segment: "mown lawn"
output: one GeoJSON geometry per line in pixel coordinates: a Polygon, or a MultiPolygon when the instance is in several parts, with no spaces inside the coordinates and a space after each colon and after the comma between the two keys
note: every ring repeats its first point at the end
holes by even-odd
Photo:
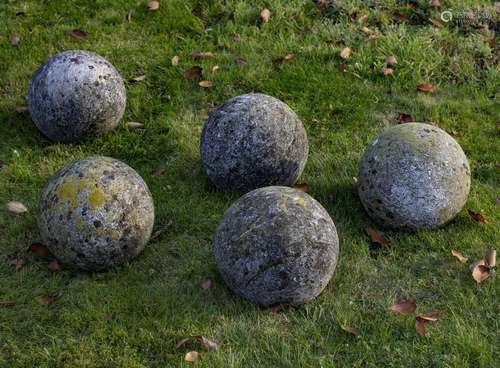
{"type": "Polygon", "coordinates": [[[0,365],[6,367],[144,367],[188,366],[183,357],[190,349],[201,352],[201,360],[194,365],[214,367],[499,367],[500,350],[500,286],[495,275],[477,285],[468,271],[468,263],[483,256],[487,249],[496,247],[500,238],[499,193],[500,78],[497,11],[490,1],[445,0],[440,8],[428,8],[428,0],[410,1],[337,1],[318,12],[313,1],[161,0],[158,11],[147,10],[145,0],[3,0],[0,5],[0,295],[0,365]],[[290,105],[302,119],[309,136],[310,156],[301,180],[308,183],[309,193],[322,203],[335,221],[340,237],[340,256],[336,274],[324,292],[313,303],[276,313],[254,307],[228,291],[218,273],[212,257],[212,236],[222,215],[238,195],[217,191],[203,173],[198,152],[199,136],[209,108],[233,96],[254,91],[273,95],[290,105]],[[71,160],[96,153],[121,159],[141,173],[154,195],[156,214],[155,236],[142,255],[128,265],[104,273],[90,274],[66,270],[51,272],[45,260],[27,251],[31,244],[40,240],[36,224],[38,197],[48,177],[71,160]],[[414,121],[433,122],[455,136],[468,156],[472,171],[472,187],[466,209],[483,212],[490,224],[473,221],[464,209],[455,220],[440,230],[412,233],[386,232],[393,245],[387,251],[371,244],[362,227],[371,223],[358,200],[353,181],[363,149],[375,135],[397,122],[399,113],[410,114],[414,121]],[[39,65],[55,53],[72,49],[92,50],[110,60],[127,82],[127,108],[119,129],[97,140],[73,145],[53,144],[41,135],[23,109],[30,77],[39,65]],[[415,330],[415,316],[400,316],[386,310],[401,299],[416,301],[418,314],[438,310],[441,316],[422,338],[415,330]],[[193,341],[176,350],[175,344],[184,336],[202,335],[218,342],[218,350],[208,350],[193,341]],[[203,78],[214,82],[213,88],[201,88],[196,80],[185,80],[183,72],[196,65],[203,67],[203,78]],[[15,218],[2,209],[6,201],[22,201],[30,211],[15,218]],[[393,76],[380,73],[388,56],[396,56],[393,76]],[[442,10],[451,10],[456,16],[453,21],[432,24],[429,18],[439,20],[442,10]],[[195,51],[210,51],[215,57],[195,60],[189,54],[195,51]],[[73,28],[86,31],[87,37],[78,41],[68,35],[73,28]],[[450,255],[453,248],[470,258],[466,265],[450,255]],[[434,92],[417,91],[417,85],[426,81],[437,88],[434,92]],[[145,129],[128,130],[124,123],[131,121],[145,123],[145,129]],[[273,13],[268,23],[263,23],[258,15],[266,7],[273,13]],[[49,305],[40,304],[41,297],[56,294],[60,297],[49,305]],[[472,19],[460,22],[459,13],[474,8],[472,19]],[[27,263],[16,272],[12,260],[22,259],[27,263]],[[356,338],[341,328],[350,325],[359,332],[356,338]],[[345,46],[353,51],[347,60],[339,56],[345,46]],[[285,62],[273,61],[290,53],[296,56],[285,62]],[[212,280],[212,288],[199,287],[205,278],[212,280]],[[178,54],[180,63],[173,66],[170,59],[178,54]],[[13,34],[20,40],[15,48],[11,43],[13,34]],[[130,80],[143,74],[146,80],[135,82],[130,80]]]}

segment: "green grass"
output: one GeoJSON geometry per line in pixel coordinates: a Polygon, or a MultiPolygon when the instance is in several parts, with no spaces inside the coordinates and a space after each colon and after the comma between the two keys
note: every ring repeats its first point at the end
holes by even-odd
{"type": "Polygon", "coordinates": [[[435,28],[427,19],[439,19],[439,9],[427,9],[427,0],[414,1],[414,11],[397,1],[339,1],[322,13],[315,11],[313,1],[162,0],[159,11],[148,11],[143,0],[6,1],[0,4],[0,159],[5,164],[0,173],[0,204],[16,199],[28,205],[30,212],[15,218],[0,210],[0,301],[15,301],[14,307],[0,309],[0,367],[145,367],[188,366],[183,357],[188,350],[202,351],[201,367],[235,367],[499,367],[499,285],[496,276],[476,285],[465,266],[449,255],[454,248],[473,260],[483,256],[487,248],[497,246],[500,237],[498,201],[499,169],[499,104],[500,74],[498,47],[488,42],[498,30],[498,15],[489,1],[444,1],[443,9],[489,8],[490,29],[450,23],[435,28]],[[257,90],[282,99],[298,113],[310,137],[310,155],[302,180],[309,184],[309,193],[323,204],[335,221],[340,237],[340,256],[336,274],[324,292],[310,304],[278,314],[258,309],[232,294],[223,284],[212,258],[212,236],[224,212],[237,196],[214,189],[201,169],[198,149],[199,137],[209,103],[220,104],[230,97],[257,90]],[[94,154],[116,157],[132,166],[144,177],[153,194],[157,213],[156,229],[167,229],[150,243],[142,255],[129,264],[99,275],[66,271],[51,273],[46,262],[25,251],[31,243],[40,240],[36,224],[36,201],[49,175],[71,160],[94,154]],[[388,250],[375,249],[363,232],[363,225],[372,223],[363,210],[352,182],[362,150],[374,136],[395,123],[398,111],[411,114],[416,121],[432,121],[455,136],[467,154],[472,168],[472,188],[466,208],[483,211],[491,224],[476,223],[464,212],[442,229],[411,234],[387,232],[394,246],[388,250]],[[15,108],[26,105],[26,92],[32,72],[51,55],[70,48],[95,51],[113,63],[126,80],[145,73],[146,81],[127,84],[127,108],[120,127],[100,139],[73,145],[52,144],[38,132],[27,113],[16,113],[15,108]],[[414,318],[390,314],[385,309],[402,298],[416,300],[418,313],[439,310],[442,318],[422,337],[415,332],[414,318]],[[207,352],[193,342],[176,351],[175,343],[186,335],[203,335],[219,341],[219,350],[207,352]],[[182,77],[183,70],[199,64],[216,87],[206,90],[182,77]],[[358,23],[348,20],[353,12],[370,15],[365,24],[382,38],[367,43],[358,23]],[[385,77],[379,73],[388,55],[396,55],[395,76],[385,77]],[[212,51],[216,58],[197,61],[188,56],[192,51],[212,51]],[[62,296],[49,306],[39,304],[39,296],[59,292],[62,296]],[[416,84],[426,81],[439,87],[433,94],[416,91],[416,84]],[[291,52],[297,54],[294,61],[273,67],[272,60],[291,52]],[[67,33],[75,27],[89,32],[86,40],[72,40],[67,33]],[[123,126],[126,121],[142,121],[147,129],[130,131],[123,126]],[[269,23],[261,24],[258,15],[265,6],[274,13],[269,23]],[[410,15],[410,22],[397,23],[390,18],[395,11],[410,15]],[[9,261],[17,257],[27,260],[26,266],[17,272],[9,261]],[[342,325],[353,325],[360,333],[356,339],[341,329],[342,325]],[[345,61],[338,56],[343,46],[352,48],[352,57],[345,61]],[[199,282],[206,277],[215,281],[212,289],[202,290],[199,282]],[[17,48],[9,44],[13,32],[22,39],[17,48]],[[249,63],[241,68],[233,60],[239,56],[249,63]],[[171,66],[172,56],[180,55],[179,66],[171,66]],[[221,69],[214,75],[207,73],[216,63],[221,69]],[[132,11],[132,22],[124,21],[125,12],[132,11]],[[241,36],[240,42],[229,41],[235,33],[241,36]],[[332,39],[339,42],[335,47],[324,42],[332,39]],[[341,63],[348,65],[344,72],[336,67],[341,63]]]}

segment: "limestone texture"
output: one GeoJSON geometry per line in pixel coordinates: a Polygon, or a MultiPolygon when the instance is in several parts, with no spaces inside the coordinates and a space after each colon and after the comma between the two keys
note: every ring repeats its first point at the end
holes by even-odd
{"type": "Polygon", "coordinates": [[[261,187],[275,185],[291,185],[298,179],[302,172],[306,163],[308,154],[308,141],[306,132],[297,115],[285,104],[276,98],[261,94],[251,94],[238,96],[231,99],[211,114],[204,127],[201,138],[200,150],[203,166],[209,178],[218,186],[225,190],[243,193],[261,187]]]}
{"type": "Polygon", "coordinates": [[[99,136],[115,128],[122,117],[126,106],[126,91],[122,78],[116,69],[106,60],[95,53],[84,51],[67,51],[58,54],[51,58],[34,73],[29,87],[28,98],[28,104],[32,119],[41,132],[51,140],[66,143],[70,143],[99,136]]]}
{"type": "Polygon", "coordinates": [[[132,259],[142,251],[150,237],[154,222],[154,210],[153,199],[147,186],[137,172],[122,162],[108,157],[94,156],[74,161],[58,171],[51,177],[43,190],[39,203],[39,228],[43,242],[58,260],[66,266],[89,271],[103,271],[132,259]]]}
{"type": "Polygon", "coordinates": [[[389,228],[411,231],[438,228],[452,219],[459,213],[465,204],[469,193],[471,179],[470,169],[466,156],[457,142],[444,131],[432,125],[421,123],[407,123],[391,127],[382,133],[369,144],[359,165],[358,184],[358,193],[364,208],[375,221],[389,228]]]}
{"type": "Polygon", "coordinates": [[[306,193],[288,187],[270,186],[251,191],[235,202],[226,212],[218,227],[214,240],[214,257],[223,279],[232,291],[251,302],[262,307],[267,307],[280,304],[300,305],[313,299],[325,288],[334,273],[336,266],[339,248],[339,243],[335,225],[326,210],[314,199],[306,193]]]}

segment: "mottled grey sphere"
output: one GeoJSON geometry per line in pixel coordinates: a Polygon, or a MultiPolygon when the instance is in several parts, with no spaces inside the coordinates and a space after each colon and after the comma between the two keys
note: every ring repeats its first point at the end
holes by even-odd
{"type": "Polygon", "coordinates": [[[468,196],[470,185],[470,169],[466,156],[457,142],[443,130],[431,125],[420,123],[408,123],[391,127],[373,140],[366,150],[359,166],[358,185],[358,192],[362,203],[368,213],[373,219],[386,227],[410,231],[437,228],[454,218],[464,206],[468,196]]]}
{"type": "Polygon", "coordinates": [[[98,136],[115,128],[123,115],[126,103],[126,93],[123,81],[117,70],[106,60],[95,53],[84,51],[67,51],[58,54],[50,59],[36,71],[31,80],[28,96],[28,104],[32,119],[41,132],[51,140],[62,142],[74,142],[98,136]]]}
{"type": "Polygon", "coordinates": [[[137,172],[122,162],[108,157],[93,156],[76,160],[58,171],[50,178],[42,193],[39,203],[39,226],[43,242],[61,263],[74,268],[92,271],[102,271],[130,260],[141,252],[150,238],[154,222],[154,210],[153,199],[147,186],[137,172]]]}
{"type": "Polygon", "coordinates": [[[298,117],[288,106],[276,98],[261,94],[252,93],[232,98],[210,115],[202,132],[200,148],[203,166],[208,176],[215,184],[224,189],[244,193],[260,187],[272,185],[291,185],[298,179],[302,172],[306,163],[308,154],[308,143],[306,131],[298,117]]]}
{"type": "Polygon", "coordinates": [[[223,279],[232,291],[251,302],[263,307],[281,304],[299,305],[309,301],[321,293],[333,275],[336,266],[338,254],[338,238],[335,226],[327,211],[314,199],[306,193],[287,187],[272,186],[262,188],[249,192],[234,203],[226,212],[216,232],[214,243],[214,257],[223,279]]]}

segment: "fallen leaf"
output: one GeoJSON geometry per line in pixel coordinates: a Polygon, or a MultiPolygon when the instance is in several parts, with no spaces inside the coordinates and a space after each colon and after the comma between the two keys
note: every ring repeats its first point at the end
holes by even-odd
{"type": "Polygon", "coordinates": [[[401,22],[405,22],[409,21],[410,18],[402,13],[396,12],[392,14],[391,17],[393,20],[401,22]]]}
{"type": "Polygon", "coordinates": [[[43,244],[39,243],[35,243],[31,244],[29,251],[35,255],[35,256],[42,257],[47,257],[51,256],[51,253],[50,252],[43,244]]]}
{"type": "Polygon", "coordinates": [[[395,56],[393,55],[386,57],[386,64],[390,66],[396,65],[397,64],[397,60],[395,56]]]}
{"type": "Polygon", "coordinates": [[[11,308],[15,306],[16,304],[16,302],[12,301],[0,301],[0,307],[7,308],[11,308]]]}
{"type": "Polygon", "coordinates": [[[179,63],[180,58],[178,57],[180,56],[176,55],[172,57],[171,61],[171,65],[173,66],[177,66],[179,63]]]}
{"type": "Polygon", "coordinates": [[[490,269],[487,265],[477,264],[472,270],[472,276],[476,283],[480,283],[487,279],[490,275],[490,269]]]}
{"type": "Polygon", "coordinates": [[[62,271],[61,270],[61,268],[56,258],[48,263],[48,267],[51,271],[56,272],[62,271]]]}
{"type": "Polygon", "coordinates": [[[370,35],[366,37],[365,42],[376,40],[380,38],[380,36],[376,34],[370,34],[370,35]]]}
{"type": "Polygon", "coordinates": [[[426,82],[422,82],[417,85],[417,89],[424,92],[433,92],[435,91],[435,87],[431,84],[426,82]]]}
{"type": "Polygon", "coordinates": [[[430,0],[428,4],[429,9],[430,8],[439,7],[443,4],[441,4],[441,0],[430,0]]]}
{"type": "Polygon", "coordinates": [[[21,269],[25,266],[26,262],[22,259],[16,259],[15,262],[15,267],[16,271],[20,270],[21,269]]]}
{"type": "Polygon", "coordinates": [[[176,349],[180,349],[183,346],[188,342],[190,338],[189,337],[185,337],[183,338],[176,343],[175,347],[176,349]]]}
{"type": "Polygon", "coordinates": [[[15,108],[16,113],[17,113],[21,114],[26,112],[28,111],[28,107],[24,106],[20,106],[15,108]]]}
{"type": "Polygon", "coordinates": [[[492,268],[496,267],[496,249],[489,249],[486,256],[486,261],[489,267],[492,268]]]}
{"type": "Polygon", "coordinates": [[[187,70],[183,73],[185,79],[191,80],[202,75],[202,71],[203,69],[199,66],[193,66],[193,67],[187,70]]]}
{"type": "Polygon", "coordinates": [[[132,78],[131,80],[135,82],[138,82],[143,81],[147,78],[146,77],[145,75],[139,75],[137,76],[132,78]]]}
{"type": "Polygon", "coordinates": [[[464,256],[459,252],[455,250],[453,250],[452,249],[451,254],[455,257],[462,263],[466,263],[468,259],[468,258],[464,256]]]}
{"type": "Polygon", "coordinates": [[[10,42],[12,47],[17,47],[19,45],[20,41],[20,37],[16,34],[15,33],[11,35],[10,42]]]}
{"type": "Polygon", "coordinates": [[[271,13],[269,9],[265,8],[260,13],[260,17],[263,23],[267,23],[269,20],[271,16],[271,13]]]}
{"type": "Polygon", "coordinates": [[[152,0],[154,1],[149,1],[146,6],[150,10],[158,10],[160,6],[160,5],[159,1],[156,1],[152,0]]]}
{"type": "Polygon", "coordinates": [[[349,333],[355,337],[359,336],[357,330],[353,327],[348,325],[344,325],[340,327],[343,328],[341,329],[349,333]]]}
{"type": "Polygon", "coordinates": [[[199,341],[202,346],[208,350],[215,350],[218,348],[218,344],[216,342],[209,339],[203,336],[195,336],[194,338],[199,341]]]}
{"type": "Polygon", "coordinates": [[[199,360],[200,359],[200,355],[198,352],[194,351],[190,351],[185,354],[184,360],[187,362],[195,362],[199,360]]]}
{"type": "Polygon", "coordinates": [[[351,49],[348,47],[346,47],[342,49],[340,53],[340,57],[344,59],[348,59],[351,55],[351,49]]]}
{"type": "Polygon", "coordinates": [[[216,73],[220,68],[219,65],[214,65],[211,69],[211,71],[210,71],[212,75],[216,73]]]}
{"type": "Polygon", "coordinates": [[[52,294],[48,294],[44,295],[39,298],[39,303],[43,305],[49,305],[53,303],[55,301],[60,298],[61,294],[59,293],[56,293],[52,294]]]}
{"type": "Polygon", "coordinates": [[[413,313],[416,309],[416,303],[404,300],[403,301],[388,308],[388,312],[389,311],[403,315],[408,315],[413,313]]]}
{"type": "Polygon", "coordinates": [[[398,115],[397,119],[400,124],[404,123],[408,123],[413,121],[413,117],[409,114],[403,113],[398,113],[398,115]]]}
{"type": "Polygon", "coordinates": [[[364,26],[360,28],[360,31],[364,33],[370,33],[372,32],[368,27],[364,26]]]}
{"type": "Polygon", "coordinates": [[[439,28],[443,28],[444,26],[444,24],[440,21],[436,19],[431,19],[433,18],[429,19],[432,24],[436,27],[439,28]]]}
{"type": "Polygon", "coordinates": [[[435,311],[432,311],[416,317],[418,319],[420,319],[426,322],[433,323],[437,321],[439,316],[439,312],[435,311]]]}
{"type": "Polygon", "coordinates": [[[366,225],[365,225],[364,229],[366,233],[370,238],[372,242],[377,244],[384,248],[387,248],[390,243],[390,241],[385,238],[384,233],[370,226],[366,225]]]}
{"type": "Polygon", "coordinates": [[[200,285],[202,289],[206,290],[211,288],[212,286],[212,281],[210,279],[206,278],[205,278],[201,281],[200,285]]]}
{"type": "Polygon", "coordinates": [[[416,323],[415,328],[416,326],[416,330],[421,336],[425,336],[426,331],[425,330],[425,322],[422,320],[418,318],[416,318],[416,323]]]}
{"type": "Polygon", "coordinates": [[[382,74],[385,76],[389,76],[394,74],[394,70],[391,68],[383,67],[382,70],[382,74]]]}
{"type": "Polygon", "coordinates": [[[213,58],[214,56],[215,55],[211,52],[207,52],[197,51],[196,52],[192,52],[190,55],[192,58],[197,59],[213,58]]]}
{"type": "Polygon", "coordinates": [[[131,22],[132,18],[132,13],[131,11],[127,11],[125,14],[125,20],[129,23],[131,22]]]}
{"type": "Polygon", "coordinates": [[[354,176],[352,177],[353,183],[355,186],[358,184],[358,178],[354,176]]]}
{"type": "Polygon", "coordinates": [[[469,270],[472,272],[475,267],[479,265],[481,265],[486,266],[487,264],[485,260],[484,259],[480,259],[473,262],[469,265],[469,270]]]}
{"type": "Polygon", "coordinates": [[[87,33],[85,31],[78,29],[72,29],[69,34],[72,38],[76,39],[81,40],[85,39],[87,37],[87,33]]]}
{"type": "Polygon", "coordinates": [[[244,66],[248,64],[248,63],[245,59],[241,58],[237,58],[236,57],[235,62],[238,66],[244,66]]]}
{"type": "Polygon", "coordinates": [[[132,122],[127,122],[125,126],[126,126],[127,129],[142,129],[144,128],[144,124],[143,123],[131,121],[132,122]]]}
{"type": "Polygon", "coordinates": [[[365,15],[360,16],[358,20],[359,23],[363,23],[367,20],[369,16],[365,14],[365,15]]]}
{"type": "Polygon", "coordinates": [[[304,182],[298,182],[294,184],[293,187],[294,188],[298,190],[303,192],[307,192],[308,190],[308,184],[304,182]]]}
{"type": "Polygon", "coordinates": [[[289,53],[283,56],[272,60],[273,65],[277,65],[281,64],[285,62],[289,62],[295,59],[295,54],[291,53],[289,53]]]}
{"type": "Polygon", "coordinates": [[[469,209],[468,208],[468,213],[472,219],[476,221],[476,222],[480,222],[485,224],[489,224],[489,221],[485,219],[485,218],[481,212],[475,212],[469,209]]]}
{"type": "Polygon", "coordinates": [[[214,86],[214,83],[211,81],[207,80],[203,80],[198,83],[199,85],[200,86],[204,88],[210,88],[214,86]]]}
{"type": "Polygon", "coordinates": [[[341,64],[336,64],[336,68],[341,71],[345,71],[347,69],[347,65],[343,63],[339,63],[341,64]]]}
{"type": "Polygon", "coordinates": [[[16,201],[9,201],[11,202],[7,202],[5,206],[8,212],[13,215],[20,215],[25,213],[29,211],[28,210],[25,205],[20,202],[16,201]]]}

